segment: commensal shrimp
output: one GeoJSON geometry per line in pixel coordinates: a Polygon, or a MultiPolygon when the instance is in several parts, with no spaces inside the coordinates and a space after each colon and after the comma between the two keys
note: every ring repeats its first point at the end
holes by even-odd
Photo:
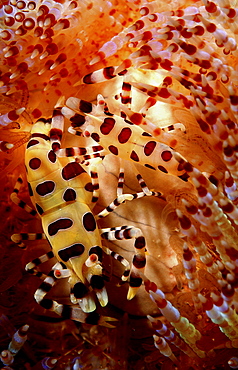
{"type": "MultiPolygon", "coordinates": [[[[136,125],[120,116],[110,113],[104,99],[99,94],[97,106],[91,103],[71,96],[66,102],[66,107],[62,108],[62,114],[70,120],[72,126],[68,131],[76,135],[78,130],[82,130],[84,137],[91,137],[109,153],[112,153],[120,158],[133,161],[153,170],[158,170],[162,172],[177,176],[184,181],[187,181],[188,176],[179,162],[183,163],[187,161],[179,154],[175,152],[172,148],[167,145],[160,142],[149,133],[143,130],[140,126],[136,125]]],[[[76,152],[78,148],[74,148],[76,152]]]]}
{"type": "MultiPolygon", "coordinates": [[[[158,141],[147,132],[143,130],[140,126],[136,125],[120,116],[110,113],[104,100],[99,94],[97,106],[91,103],[77,98],[71,97],[66,101],[66,107],[62,107],[62,112],[71,122],[72,127],[69,128],[69,132],[75,134],[83,132],[83,136],[92,138],[107,151],[123,159],[129,160],[154,170],[159,170],[165,173],[178,177],[184,181],[191,180],[197,191],[199,197],[201,189],[204,190],[202,183],[206,185],[207,191],[212,193],[222,210],[227,205],[227,213],[230,218],[236,220],[237,215],[234,207],[229,199],[220,191],[218,182],[216,178],[207,178],[199,169],[195,167],[177,152],[165,144],[158,141]]],[[[72,152],[77,152],[77,148],[71,148],[72,152]]]]}
{"type": "MultiPolygon", "coordinates": [[[[48,239],[53,250],[28,263],[25,269],[44,280],[35,293],[35,298],[38,303],[62,316],[87,323],[109,325],[106,321],[95,312],[96,308],[94,292],[103,308],[108,302],[108,297],[104,282],[102,262],[102,250],[123,264],[126,268],[121,279],[125,281],[129,279],[128,299],[132,299],[143,282],[138,271],[143,271],[146,263],[145,252],[145,240],[140,229],[128,225],[104,229],[99,229],[94,216],[91,211],[98,198],[99,187],[95,161],[101,161],[103,149],[100,145],[87,148],[79,148],[77,160],[65,158],[63,160],[57,156],[60,148],[64,125],[64,118],[59,108],[54,110],[52,119],[40,119],[32,126],[31,137],[27,145],[25,159],[29,191],[35,210],[29,206],[17,196],[23,180],[18,179],[11,197],[12,201],[32,215],[38,214],[42,220],[43,234],[13,234],[11,239],[21,247],[25,247],[23,240],[48,239]],[[135,253],[131,270],[129,263],[120,255],[102,246],[101,239],[118,240],[135,238],[135,253]],[[58,278],[68,278],[71,289],[70,299],[73,304],[79,304],[80,307],[63,305],[45,297],[57,281],[58,278]],[[38,270],[39,265],[56,256],[58,261],[47,276],[38,270]],[[89,161],[90,171],[90,176],[79,163],[89,161]]],[[[126,201],[149,195],[160,196],[160,193],[149,191],[140,175],[137,176],[142,191],[135,194],[122,194],[123,182],[123,171],[119,176],[118,188],[117,192],[118,196],[109,206],[99,213],[96,217],[105,217],[118,206],[126,201]]]]}

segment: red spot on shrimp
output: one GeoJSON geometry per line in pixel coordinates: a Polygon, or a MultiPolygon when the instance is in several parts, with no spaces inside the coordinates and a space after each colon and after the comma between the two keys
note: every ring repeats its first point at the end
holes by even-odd
{"type": "MultiPolygon", "coordinates": [[[[96,141],[97,142],[101,141],[100,140],[100,138],[98,134],[96,133],[92,133],[91,135],[92,139],[96,141]]],[[[86,133],[85,131],[85,135],[86,137],[86,133]]]]}
{"type": "Polygon", "coordinates": [[[150,141],[145,145],[144,150],[144,152],[146,156],[150,156],[154,150],[156,146],[156,142],[154,141],[150,141]]]}
{"type": "Polygon", "coordinates": [[[62,170],[62,176],[64,180],[69,180],[75,177],[80,175],[82,173],[86,171],[76,162],[70,162],[72,163],[68,163],[62,170]]]}
{"type": "Polygon", "coordinates": [[[172,157],[172,153],[169,151],[163,151],[161,154],[161,159],[162,157],[163,161],[167,162],[170,161],[172,157]]]}
{"type": "Polygon", "coordinates": [[[164,167],[160,165],[159,164],[158,168],[161,172],[168,173],[168,172],[165,167],[164,167]]]}
{"type": "Polygon", "coordinates": [[[67,202],[71,201],[75,201],[77,196],[76,191],[74,189],[70,188],[69,188],[67,189],[66,189],[63,195],[63,200],[67,202]]]}
{"type": "Polygon", "coordinates": [[[57,234],[59,230],[67,229],[71,227],[73,225],[73,221],[71,219],[67,218],[61,218],[55,221],[50,224],[49,224],[48,228],[48,232],[50,236],[53,236],[57,234]]]}
{"type": "Polygon", "coordinates": [[[93,192],[94,189],[92,183],[90,182],[86,184],[84,188],[85,188],[85,190],[89,192],[93,192]]]}
{"type": "Polygon", "coordinates": [[[145,164],[145,168],[146,167],[150,169],[156,170],[156,168],[155,168],[149,164],[145,164]]]}
{"type": "Polygon", "coordinates": [[[115,119],[111,118],[105,118],[101,126],[100,125],[100,130],[103,135],[108,135],[114,127],[115,125],[115,119]]]}
{"type": "Polygon", "coordinates": [[[45,196],[53,192],[55,188],[55,183],[52,181],[45,181],[41,183],[36,186],[36,192],[41,196],[45,196]]]}
{"type": "Polygon", "coordinates": [[[49,150],[48,157],[49,161],[50,159],[50,162],[55,163],[57,158],[55,153],[52,149],[50,152],[49,150]]]}
{"type": "Polygon", "coordinates": [[[58,254],[61,259],[65,262],[66,262],[71,258],[79,257],[80,256],[84,253],[85,249],[84,245],[80,243],[77,243],[60,250],[59,250],[58,254]]]}
{"type": "Polygon", "coordinates": [[[27,145],[27,149],[32,146],[39,144],[39,141],[35,139],[33,139],[29,141],[27,145]]]}
{"type": "Polygon", "coordinates": [[[118,155],[118,150],[114,145],[110,145],[108,148],[112,154],[117,155],[118,155]]]}
{"type": "Polygon", "coordinates": [[[136,152],[133,150],[131,153],[130,158],[134,161],[139,162],[139,158],[136,152]]]}
{"type": "Polygon", "coordinates": [[[39,168],[41,164],[41,160],[38,158],[32,158],[29,162],[29,167],[34,170],[38,169],[39,168]]]}
{"type": "Polygon", "coordinates": [[[122,144],[126,143],[129,139],[132,133],[132,130],[130,128],[124,127],[126,128],[123,128],[118,136],[118,141],[122,144]]]}
{"type": "Polygon", "coordinates": [[[88,231],[94,231],[96,228],[96,222],[94,217],[92,213],[90,212],[88,212],[83,215],[83,224],[84,228],[88,231]]]}

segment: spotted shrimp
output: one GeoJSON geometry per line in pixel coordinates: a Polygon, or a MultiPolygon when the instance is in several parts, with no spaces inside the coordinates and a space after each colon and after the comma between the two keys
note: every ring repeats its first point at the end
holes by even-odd
{"type": "Polygon", "coordinates": [[[108,302],[108,297],[104,282],[102,258],[103,251],[122,263],[125,268],[121,279],[129,282],[128,299],[132,299],[143,282],[138,272],[143,271],[146,263],[145,252],[146,248],[145,239],[140,229],[129,225],[103,229],[98,228],[96,219],[105,217],[122,203],[146,196],[160,196],[160,193],[149,191],[141,176],[137,176],[142,191],[135,194],[122,194],[124,173],[121,171],[118,182],[117,198],[106,208],[95,217],[91,211],[98,199],[99,189],[97,170],[97,163],[103,160],[104,150],[99,144],[88,148],[78,148],[76,159],[69,159],[66,154],[64,161],[58,154],[62,155],[61,142],[64,126],[64,119],[59,107],[53,111],[52,119],[41,118],[33,125],[30,138],[27,145],[25,159],[29,192],[34,208],[31,207],[19,198],[18,194],[23,182],[21,176],[17,181],[11,197],[12,201],[34,217],[37,213],[42,223],[43,233],[22,233],[13,235],[11,239],[21,247],[25,247],[24,240],[48,239],[52,250],[28,263],[25,269],[31,273],[40,277],[43,281],[35,294],[36,301],[42,306],[51,310],[64,317],[93,324],[97,323],[110,326],[107,322],[111,319],[100,317],[96,312],[95,294],[102,307],[106,306],[108,302]],[[126,259],[102,245],[102,239],[114,240],[131,239],[135,239],[135,253],[131,269],[129,263],[126,259]],[[60,278],[67,278],[71,287],[70,299],[72,303],[80,306],[68,306],[60,304],[53,300],[45,298],[47,294],[60,278]],[[41,264],[56,256],[57,262],[46,277],[38,268],[41,264]],[[82,166],[82,162],[88,164],[91,170],[87,172],[82,166]]]}

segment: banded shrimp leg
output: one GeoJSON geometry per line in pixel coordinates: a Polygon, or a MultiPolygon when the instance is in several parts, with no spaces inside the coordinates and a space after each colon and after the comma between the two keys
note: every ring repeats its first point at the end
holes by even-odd
{"type": "Polygon", "coordinates": [[[114,326],[108,322],[113,321],[117,321],[117,319],[111,317],[103,316],[99,314],[95,311],[89,313],[85,313],[81,308],[75,305],[71,305],[61,304],[54,300],[45,297],[55,285],[59,279],[66,278],[70,278],[70,272],[62,262],[56,262],[52,267],[50,271],[47,275],[43,274],[38,268],[42,263],[46,262],[55,257],[52,251],[51,251],[41,256],[36,258],[30,262],[26,266],[26,270],[30,273],[38,277],[43,280],[41,284],[36,291],[34,295],[36,302],[44,308],[54,312],[58,315],[65,319],[69,319],[92,325],[101,325],[110,328],[114,328],[114,326]]]}

